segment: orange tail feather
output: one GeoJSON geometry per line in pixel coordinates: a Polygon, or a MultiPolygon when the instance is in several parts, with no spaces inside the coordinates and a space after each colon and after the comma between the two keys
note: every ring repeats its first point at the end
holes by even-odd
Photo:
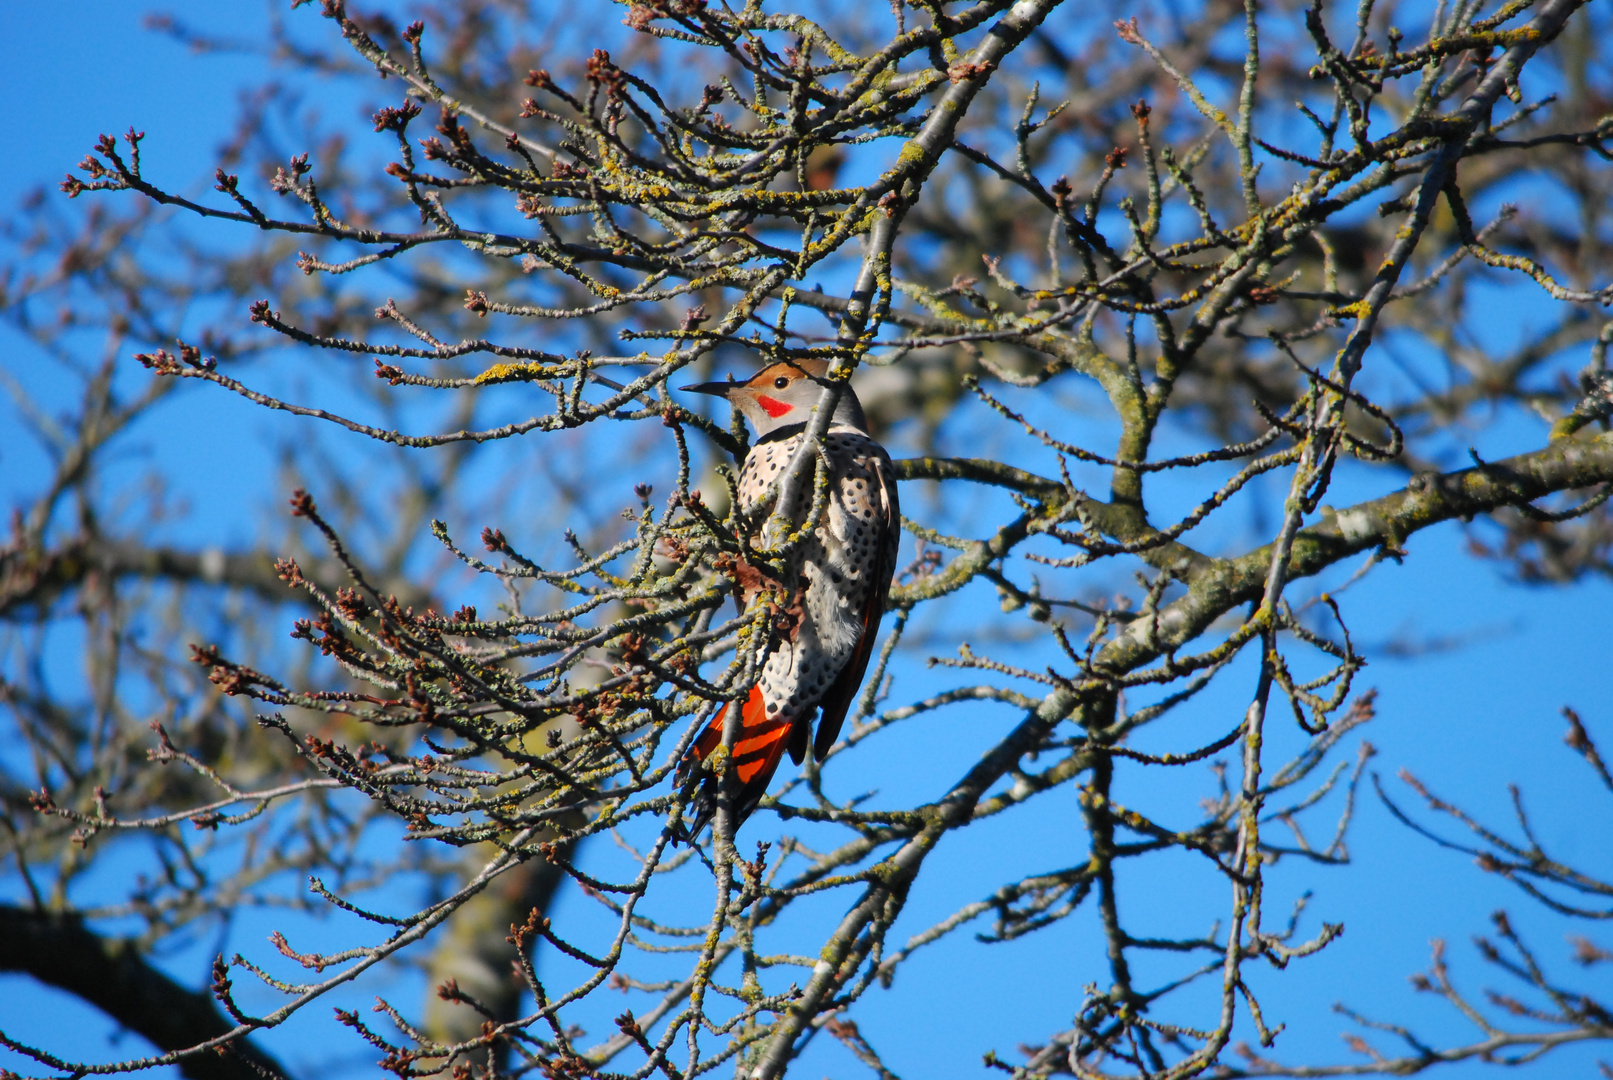
{"type": "MultiPolygon", "coordinates": [[[[760,688],[754,688],[741,707],[740,726],[733,748],[729,767],[735,770],[739,783],[734,808],[736,829],[751,813],[764,795],[789,742],[794,723],[788,718],[768,717],[760,688]]],[[[695,817],[685,837],[692,841],[716,813],[719,777],[707,775],[692,805],[695,817]]],[[[689,750],[692,761],[685,760],[686,768],[696,762],[705,762],[720,745],[728,711],[735,703],[731,703],[716,715],[689,750]]]]}

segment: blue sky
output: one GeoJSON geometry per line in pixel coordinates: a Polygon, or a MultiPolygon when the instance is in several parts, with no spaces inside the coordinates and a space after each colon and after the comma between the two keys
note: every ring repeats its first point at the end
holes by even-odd
{"type": "MultiPolygon", "coordinates": [[[[1605,829],[1605,795],[1562,742],[1561,706],[1572,705],[1613,746],[1613,705],[1606,680],[1613,651],[1613,583],[1593,580],[1568,589],[1519,585],[1464,554],[1462,531],[1453,523],[1417,536],[1403,565],[1384,565],[1344,600],[1356,639],[1374,659],[1357,684],[1379,689],[1379,718],[1364,734],[1379,751],[1373,766],[1398,795],[1395,771],[1407,767],[1441,794],[1498,824],[1508,822],[1507,783],[1522,786],[1547,849],[1605,874],[1610,868],[1605,829]],[[1401,660],[1371,648],[1401,637],[1447,640],[1448,649],[1401,660]]],[[[31,188],[54,185],[101,133],[143,128],[148,169],[173,188],[208,190],[215,149],[228,133],[238,92],[263,77],[266,69],[248,58],[197,54],[141,29],[141,5],[125,0],[85,2],[0,5],[0,61],[14,90],[12,106],[0,113],[0,139],[16,152],[0,175],[0,206],[17,207],[31,188]]],[[[1314,889],[1309,923],[1344,921],[1347,933],[1319,959],[1296,966],[1269,987],[1289,1028],[1277,1050],[1285,1060],[1342,1058],[1341,1021],[1326,1010],[1334,1002],[1416,1021],[1435,1043],[1469,1040],[1473,1033],[1406,982],[1425,963],[1432,938],[1452,940],[1452,966],[1470,989],[1495,983],[1466,942],[1499,906],[1530,917],[1519,921],[1556,973],[1569,975],[1564,935],[1580,929],[1531,907],[1519,894],[1394,824],[1374,798],[1365,797],[1352,839],[1353,865],[1318,873],[1280,866],[1272,872],[1274,893],[1314,889]]],[[[863,1029],[903,1076],[976,1076],[987,1048],[1006,1054],[1067,1024],[1083,983],[1107,979],[1094,922],[1082,915],[1047,933],[993,948],[966,942],[917,961],[890,993],[873,992],[862,1004],[863,1029]],[[967,1008],[939,992],[957,979],[963,964],[972,988],[967,1008]],[[914,1015],[942,1016],[946,1023],[915,1028],[914,1015]]],[[[937,890],[909,912],[914,929],[952,900],[972,899],[983,867],[1024,857],[1055,865],[1079,857],[1079,837],[1066,837],[1055,815],[1074,811],[1051,800],[1043,816],[952,841],[937,890]]],[[[226,400],[185,414],[187,422],[143,433],[152,454],[203,454],[230,431],[234,467],[269,483],[271,440],[288,438],[287,421],[226,400]]],[[[139,1040],[121,1037],[71,999],[16,976],[0,976],[0,1026],[14,1037],[56,1045],[69,1025],[107,1046],[75,1048],[86,1057],[127,1055],[139,1040]]],[[[894,734],[883,750],[923,776],[950,775],[990,737],[991,713],[975,712],[894,734]]],[[[291,1063],[335,1060],[344,1075],[366,1075],[370,1052],[333,1024],[322,1006],[263,1041],[291,1063]]],[[[199,546],[256,533],[250,500],[229,500],[198,487],[181,531],[199,546]]],[[[1188,745],[1228,728],[1252,682],[1235,672],[1162,731],[1188,745]]],[[[1134,895],[1149,898],[1133,917],[1175,929],[1175,894],[1193,871],[1164,863],[1135,869],[1134,895]]],[[[247,36],[265,23],[262,6],[218,2],[166,4],[193,22],[247,36]]],[[[0,444],[0,488],[9,498],[39,486],[44,459],[12,439],[0,444]]],[[[47,368],[9,331],[0,329],[0,365],[49,398],[47,368]]],[[[852,1075],[849,1059],[827,1044],[802,1063],[800,1075],[852,1075]]],[[[1484,451],[1495,457],[1535,446],[1539,431],[1509,424],[1484,451]]],[[[1541,1076],[1587,1071],[1590,1054],[1571,1050],[1546,1063],[1541,1076]]],[[[405,982],[363,986],[341,1003],[365,1002],[376,992],[397,993],[400,1004],[419,999],[405,982]]],[[[200,986],[207,947],[173,960],[175,976],[200,986]]],[[[1180,795],[1184,820],[1210,781],[1184,769],[1180,795]]],[[[260,948],[266,927],[248,919],[231,948],[260,948]]],[[[362,130],[358,99],[336,97],[326,107],[362,130]]],[[[1477,1076],[1482,1065],[1447,1069],[1450,1078],[1477,1076]]],[[[988,591],[957,603],[995,603],[988,591]]],[[[0,1067],[23,1068],[17,1059],[0,1052],[0,1067]]],[[[0,401],[0,430],[13,419],[0,401]]]]}

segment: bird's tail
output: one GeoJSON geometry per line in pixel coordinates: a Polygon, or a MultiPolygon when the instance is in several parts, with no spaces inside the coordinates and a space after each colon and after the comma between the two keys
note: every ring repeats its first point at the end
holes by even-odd
{"type": "MultiPolygon", "coordinates": [[[[740,707],[740,727],[735,740],[728,769],[734,770],[738,783],[733,808],[735,830],[749,816],[764,795],[788,744],[794,723],[790,718],[768,716],[761,689],[757,686],[743,703],[731,702],[720,711],[696,740],[679,769],[685,779],[695,774],[720,746],[728,710],[740,707]]],[[[690,806],[692,820],[679,838],[691,843],[715,815],[720,776],[708,771],[690,806]]]]}

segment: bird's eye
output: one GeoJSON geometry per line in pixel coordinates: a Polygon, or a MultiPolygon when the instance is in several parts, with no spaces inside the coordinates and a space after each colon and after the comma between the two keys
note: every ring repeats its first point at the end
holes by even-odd
{"type": "Polygon", "coordinates": [[[789,381],[788,377],[779,376],[774,381],[774,386],[778,389],[783,389],[788,385],[789,381]]]}

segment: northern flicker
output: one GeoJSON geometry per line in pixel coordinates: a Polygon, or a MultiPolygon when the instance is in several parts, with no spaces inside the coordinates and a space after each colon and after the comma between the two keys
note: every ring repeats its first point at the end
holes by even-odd
{"type": "MultiPolygon", "coordinates": [[[[844,386],[823,441],[830,469],[824,512],[793,554],[786,578],[796,589],[768,642],[757,682],[745,701],[729,703],[694,742],[681,772],[691,778],[721,743],[727,710],[740,708],[740,727],[730,758],[739,782],[733,811],[735,829],[760,802],[786,748],[797,765],[804,760],[814,715],[822,709],[812,747],[815,760],[822,760],[833,744],[865,674],[893,574],[901,530],[894,470],[888,453],[869,436],[862,408],[849,386],[844,386]]],[[[788,474],[816,405],[823,397],[827,364],[816,359],[774,363],[747,381],[700,384],[683,389],[724,397],[757,431],[738,480],[738,511],[757,526],[774,510],[781,481],[788,474]]],[[[695,837],[715,813],[718,777],[708,771],[693,803],[694,821],[686,836],[695,837]]],[[[799,522],[811,508],[812,484],[800,485],[791,519],[799,522]]]]}

